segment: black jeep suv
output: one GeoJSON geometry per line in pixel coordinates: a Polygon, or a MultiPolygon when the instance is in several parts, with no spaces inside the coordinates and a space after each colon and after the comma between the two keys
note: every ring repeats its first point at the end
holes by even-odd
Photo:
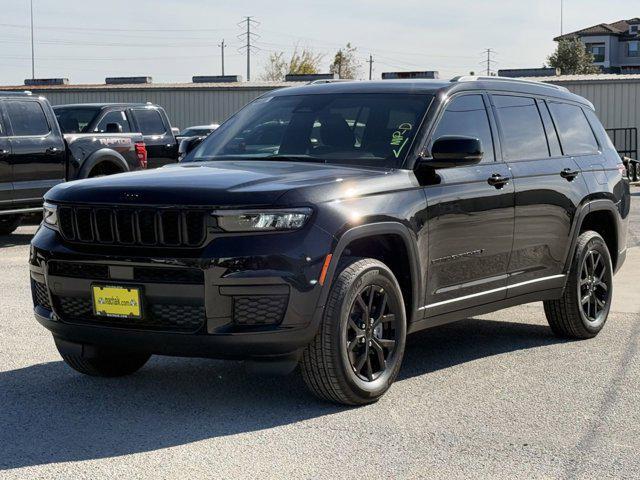
{"type": "Polygon", "coordinates": [[[344,82],[288,88],[265,94],[240,111],[189,153],[182,165],[63,184],[46,194],[43,224],[32,241],[30,264],[36,319],[50,331],[63,358],[72,368],[89,375],[116,376],[129,374],[141,368],[152,354],[244,359],[282,370],[299,365],[309,389],[324,399],[349,405],[375,402],[390,386],[399,372],[408,333],[523,303],[542,301],[553,333],[566,338],[593,338],[605,325],[612,299],[612,276],[624,262],[630,198],[624,167],[589,102],[557,86],[495,78],[461,77],[450,82],[434,81],[344,82]]]}

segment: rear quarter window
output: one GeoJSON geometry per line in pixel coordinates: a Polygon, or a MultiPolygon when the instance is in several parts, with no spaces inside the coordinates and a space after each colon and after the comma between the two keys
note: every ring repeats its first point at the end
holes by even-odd
{"type": "Polygon", "coordinates": [[[567,155],[585,155],[597,153],[599,148],[597,141],[589,123],[581,107],[575,105],[553,102],[548,102],[549,108],[557,128],[564,154],[567,155]]]}
{"type": "Polygon", "coordinates": [[[45,113],[40,104],[35,101],[12,101],[5,102],[5,107],[12,127],[13,135],[18,136],[28,136],[45,135],[49,133],[50,129],[45,113]]]}
{"type": "Polygon", "coordinates": [[[132,111],[137,121],[142,134],[145,135],[162,135],[166,133],[166,129],[160,113],[154,109],[141,109],[132,111]]]}

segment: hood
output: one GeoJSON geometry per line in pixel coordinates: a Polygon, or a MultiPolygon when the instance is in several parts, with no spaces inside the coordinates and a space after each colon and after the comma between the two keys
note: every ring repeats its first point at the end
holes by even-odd
{"type": "Polygon", "coordinates": [[[49,201],[68,203],[205,206],[221,207],[228,206],[274,206],[285,193],[295,190],[297,199],[304,199],[305,191],[317,193],[321,192],[323,201],[341,197],[347,189],[351,191],[357,186],[358,193],[365,194],[374,192],[363,190],[390,189],[388,181],[391,172],[378,169],[354,168],[345,166],[313,163],[269,161],[216,161],[212,162],[178,164],[154,170],[125,173],[111,176],[70,182],[58,185],[48,192],[44,198],[49,201]],[[370,188],[362,188],[368,184],[370,188]]]}

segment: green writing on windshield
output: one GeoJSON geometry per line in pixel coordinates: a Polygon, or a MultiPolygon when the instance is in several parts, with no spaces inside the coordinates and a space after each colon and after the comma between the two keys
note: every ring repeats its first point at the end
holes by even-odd
{"type": "Polygon", "coordinates": [[[397,130],[393,132],[390,144],[393,147],[397,147],[392,150],[395,158],[399,158],[402,151],[407,143],[409,139],[406,133],[412,130],[412,125],[409,123],[404,123],[399,126],[397,130]]]}

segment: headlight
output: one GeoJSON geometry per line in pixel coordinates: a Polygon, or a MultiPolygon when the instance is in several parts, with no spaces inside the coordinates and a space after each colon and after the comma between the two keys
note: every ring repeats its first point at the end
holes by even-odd
{"type": "Polygon", "coordinates": [[[242,211],[234,210],[221,210],[213,212],[213,215],[217,217],[219,227],[228,232],[279,231],[295,230],[303,227],[311,215],[313,210],[306,208],[292,208],[294,209],[270,210],[246,210],[242,211]]]}
{"type": "Polygon", "coordinates": [[[43,203],[43,223],[55,229],[58,227],[58,223],[57,206],[49,203],[43,203]]]}

